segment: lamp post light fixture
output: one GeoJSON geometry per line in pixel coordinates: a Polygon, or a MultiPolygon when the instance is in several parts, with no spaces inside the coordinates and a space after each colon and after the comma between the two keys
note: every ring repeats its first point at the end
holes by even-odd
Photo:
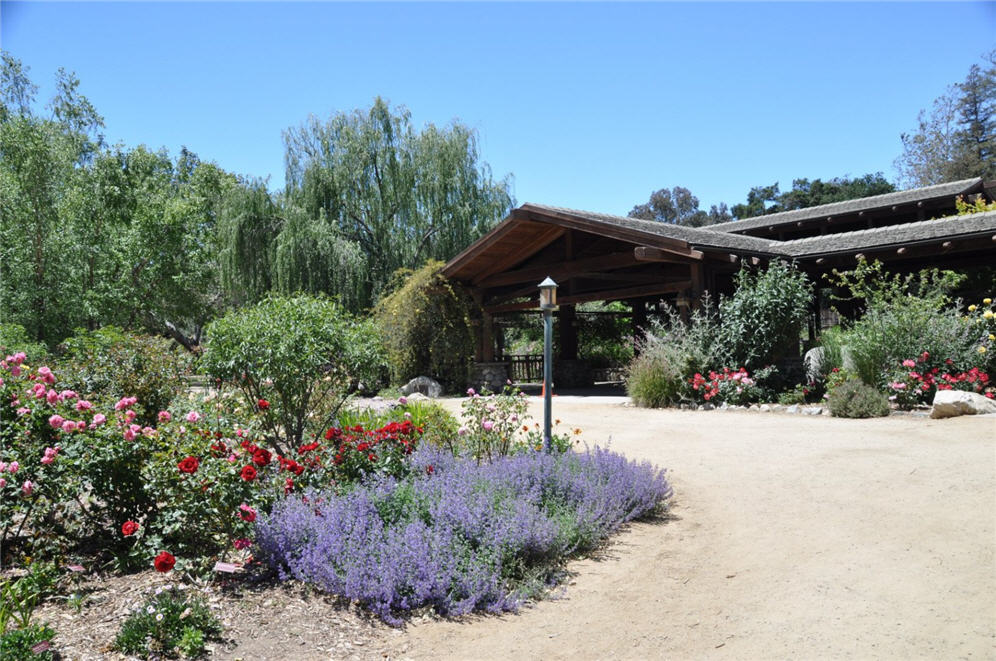
{"type": "Polygon", "coordinates": [[[552,336],[553,321],[552,317],[553,311],[557,309],[557,302],[556,293],[558,285],[552,278],[548,277],[538,285],[540,292],[540,306],[544,320],[544,450],[549,454],[552,450],[551,421],[552,417],[552,336]]]}

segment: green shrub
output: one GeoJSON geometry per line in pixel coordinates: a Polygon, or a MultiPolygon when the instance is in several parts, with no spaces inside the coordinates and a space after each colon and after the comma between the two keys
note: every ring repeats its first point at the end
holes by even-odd
{"type": "Polygon", "coordinates": [[[464,291],[453,286],[440,272],[443,263],[431,261],[417,271],[402,270],[395,274],[394,280],[401,284],[393,292],[382,298],[374,308],[373,315],[382,333],[389,361],[392,383],[402,384],[417,376],[424,375],[437,379],[448,391],[461,390],[466,386],[469,366],[474,356],[474,335],[471,322],[472,317],[477,316],[476,307],[464,291]]]}
{"type": "Polygon", "coordinates": [[[184,591],[167,586],[141,604],[124,622],[115,640],[115,648],[125,653],[136,655],[144,659],[165,657],[174,659],[179,651],[185,658],[195,658],[205,653],[204,643],[206,639],[218,639],[221,629],[220,623],[201,599],[187,595],[184,591]]]}
{"type": "Polygon", "coordinates": [[[250,410],[258,410],[269,440],[282,453],[298,445],[308,432],[317,432],[327,428],[350,393],[359,383],[373,384],[384,367],[384,356],[376,329],[372,322],[358,320],[332,300],[301,295],[294,297],[271,297],[256,305],[230,312],[206,327],[208,340],[201,367],[213,376],[231,382],[240,389],[250,410]]]}
{"type": "Polygon", "coordinates": [[[832,415],[837,417],[852,418],[886,417],[889,413],[889,403],[886,395],[860,380],[852,378],[844,381],[829,391],[828,404],[832,415]]]}
{"type": "Polygon", "coordinates": [[[49,353],[45,344],[33,341],[28,335],[24,327],[14,323],[0,323],[0,358],[18,352],[23,352],[32,357],[33,361],[42,360],[49,353]]]}
{"type": "Polygon", "coordinates": [[[647,407],[660,407],[673,405],[684,399],[692,399],[694,394],[691,389],[690,379],[697,373],[708,373],[718,362],[718,323],[715,312],[708,299],[704,299],[701,307],[693,312],[687,323],[681,320],[674,309],[665,308],[663,322],[654,322],[638,346],[639,352],[629,365],[627,379],[627,392],[637,405],[647,407]]]}
{"type": "Polygon", "coordinates": [[[735,367],[745,367],[751,371],[773,364],[788,353],[794,343],[798,343],[812,297],[812,285],[805,274],[789,264],[775,260],[764,271],[754,271],[744,268],[736,275],[736,290],[733,296],[721,300],[719,306],[720,320],[720,346],[724,364],[735,367]]]}
{"type": "Polygon", "coordinates": [[[886,273],[881,263],[861,260],[854,270],[843,272],[835,271],[831,279],[845,293],[837,299],[850,301],[864,307],[864,314],[835,334],[830,334],[825,344],[839,367],[846,366],[867,384],[883,388],[891,375],[904,360],[917,358],[927,352],[928,359],[920,368],[923,372],[933,368],[946,369],[951,363],[963,370],[978,364],[978,348],[984,324],[966,318],[948,295],[964,278],[953,272],[928,269],[904,276],[886,273]]]}
{"type": "Polygon", "coordinates": [[[174,342],[158,337],[128,333],[113,325],[94,331],[79,330],[61,345],[63,359],[58,366],[60,380],[69,388],[90,399],[116,400],[124,395],[138,398],[137,421],[143,425],[154,424],[158,412],[167,409],[171,401],[185,386],[182,376],[190,372],[191,356],[174,342]]]}
{"type": "Polygon", "coordinates": [[[55,658],[52,651],[42,651],[36,654],[32,648],[39,643],[51,640],[56,633],[47,625],[32,624],[24,628],[16,629],[0,633],[0,658],[4,661],[47,661],[55,658]]]}

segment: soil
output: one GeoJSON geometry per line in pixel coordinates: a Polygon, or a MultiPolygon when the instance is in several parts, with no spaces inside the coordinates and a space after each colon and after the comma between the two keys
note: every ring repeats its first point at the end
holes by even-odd
{"type": "MultiPolygon", "coordinates": [[[[738,411],[659,411],[627,407],[622,398],[557,397],[553,412],[566,426],[583,428],[582,438],[668,468],[676,494],[667,520],[628,525],[597,556],[569,563],[570,580],[546,600],[526,606],[517,614],[446,619],[420,615],[401,630],[387,627],[352,606],[295,585],[247,584],[235,590],[213,587],[209,597],[227,625],[227,643],[215,645],[213,659],[410,659],[907,658],[995,658],[996,646],[996,417],[963,417],[941,421],[906,415],[864,420],[738,411]]],[[[141,577],[112,578],[90,595],[80,613],[51,602],[39,614],[60,632],[54,642],[66,658],[112,658],[106,650],[122,618],[143,588],[169,579],[150,573],[141,577]]],[[[541,400],[531,397],[532,417],[541,421],[541,400]]],[[[457,413],[460,400],[442,400],[457,413]]]]}

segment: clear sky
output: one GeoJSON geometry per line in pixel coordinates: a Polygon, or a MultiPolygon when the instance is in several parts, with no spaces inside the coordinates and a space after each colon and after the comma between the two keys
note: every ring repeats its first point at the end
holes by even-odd
{"type": "Polygon", "coordinates": [[[23,3],[0,1],[0,46],[27,64],[44,100],[52,94],[54,73],[60,65],[79,74],[83,91],[105,117],[108,141],[168,148],[175,155],[182,145],[231,171],[270,178],[271,189],[283,187],[282,131],[309,116],[368,107],[377,94],[409,108],[416,126],[458,119],[479,131],[481,153],[496,175],[513,174],[515,199],[624,215],[657,188],[684,185],[708,204],[743,201],[750,186],[779,182],[786,190],[794,177],[826,178],[880,171],[894,181],[893,159],[901,152],[900,134],[916,127],[916,115],[996,45],[996,3],[705,3],[549,3],[365,3],[23,3]]]}

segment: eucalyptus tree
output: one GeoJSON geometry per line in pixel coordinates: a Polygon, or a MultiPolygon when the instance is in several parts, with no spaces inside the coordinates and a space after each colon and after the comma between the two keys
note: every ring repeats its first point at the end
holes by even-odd
{"type": "Polygon", "coordinates": [[[495,181],[487,164],[480,160],[475,131],[456,121],[442,128],[429,124],[420,132],[412,127],[410,114],[403,106],[392,109],[379,96],[369,110],[337,113],[324,121],[312,116],[300,126],[284,131],[287,201],[301,207],[312,221],[325,223],[330,231],[359,246],[366,257],[370,290],[374,297],[382,291],[394,270],[417,267],[429,259],[447,260],[486,232],[512,208],[509,177],[495,181]]]}

